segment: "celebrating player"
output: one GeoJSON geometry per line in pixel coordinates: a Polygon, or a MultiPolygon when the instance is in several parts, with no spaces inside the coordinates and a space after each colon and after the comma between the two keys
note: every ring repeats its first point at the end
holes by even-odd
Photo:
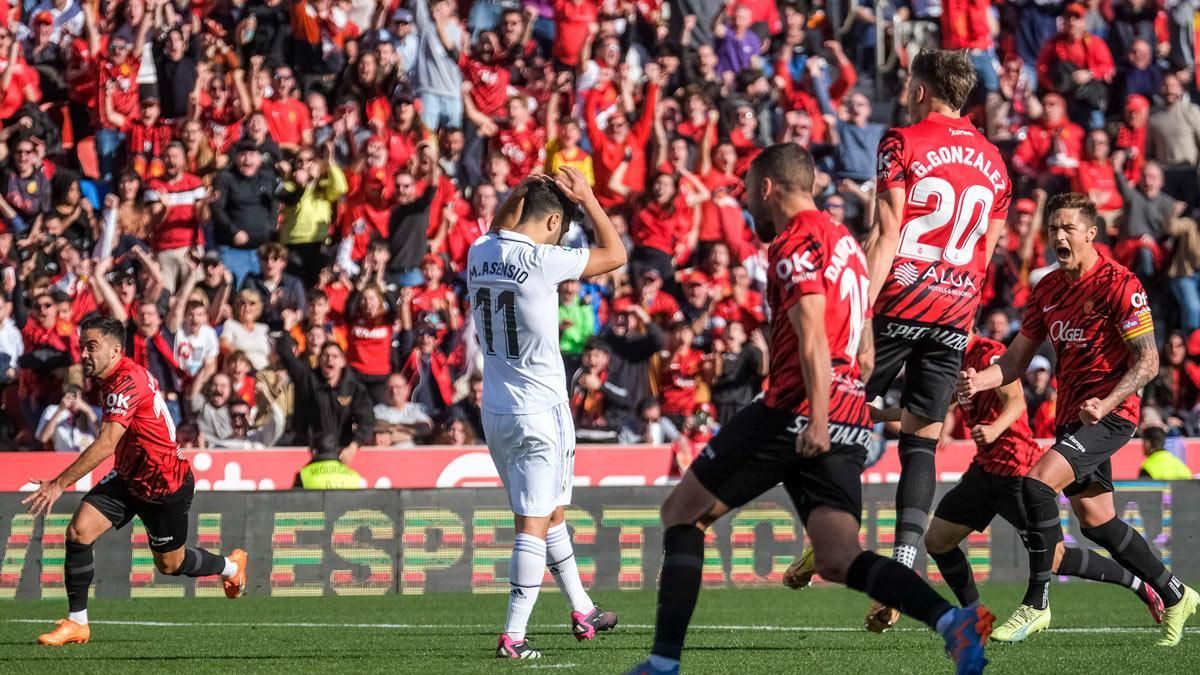
{"type": "Polygon", "coordinates": [[[985,662],[983,649],[993,618],[986,608],[954,609],[908,567],[860,548],[858,537],[861,512],[861,475],[870,437],[870,423],[860,369],[869,370],[873,359],[872,336],[862,330],[868,315],[866,257],[849,231],[817,209],[813,201],[814,165],[809,153],[796,144],[776,144],[763,151],[751,165],[746,179],[747,199],[759,236],[770,243],[767,294],[771,320],[772,378],[765,396],[737,414],[707,446],[663,505],[664,547],[654,645],[650,657],[630,672],[636,674],[677,673],[688,625],[698,598],[704,557],[704,531],[721,517],[782,482],[794,504],[812,543],[821,576],[865,593],[928,624],[945,638],[946,649],[962,673],[981,673],[985,662]]]}
{"type": "MultiPolygon", "coordinates": [[[[1022,384],[1017,380],[992,391],[978,393],[973,399],[953,408],[951,414],[959,414],[977,446],[977,452],[971,465],[958,484],[940,500],[925,538],[926,548],[960,603],[968,607],[980,601],[969,561],[959,545],[972,531],[984,531],[997,514],[1024,535],[1026,529],[1021,487],[1023,478],[1043,452],[1030,431],[1022,384]]],[[[1086,548],[1066,547],[1059,541],[1053,557],[1052,572],[1124,586],[1133,590],[1147,606],[1156,622],[1162,622],[1164,609],[1162,601],[1153,588],[1110,558],[1093,554],[1086,548]]],[[[972,333],[964,358],[964,368],[983,370],[1001,357],[1005,350],[1004,344],[972,333]]],[[[1042,624],[1026,624],[1027,630],[1010,633],[995,629],[992,640],[1015,643],[1049,625],[1049,611],[1042,624]]]]}
{"type": "Polygon", "coordinates": [[[1105,548],[1117,562],[1151,585],[1166,606],[1160,646],[1176,646],[1182,638],[1185,623],[1200,605],[1200,595],[1177,579],[1152,552],[1144,538],[1115,514],[1110,458],[1135,434],[1140,411],[1139,390],[1157,374],[1159,365],[1146,293],[1133,273],[1097,252],[1093,244],[1098,229],[1095,205],[1083,194],[1071,193],[1054,196],[1049,203],[1048,234],[1060,267],[1041,280],[1028,299],[1020,333],[997,362],[983,369],[966,368],[957,387],[960,398],[1010,384],[1019,378],[1043,341],[1049,338],[1058,357],[1058,426],[1056,443],[1033,466],[1022,481],[1030,564],[1030,584],[1022,604],[997,632],[1016,639],[1049,625],[1048,591],[1057,544],[1063,538],[1055,496],[1061,491],[1069,497],[1085,536],[1105,548]]]}
{"type": "Polygon", "coordinates": [[[575,434],[565,384],[559,338],[557,285],[567,280],[604,274],[625,264],[626,254],[619,234],[595,198],[582,173],[565,166],[554,177],[534,176],[522,182],[498,211],[491,231],[474,242],[468,253],[469,291],[484,357],[482,419],[493,461],[508,493],[515,518],[516,535],[510,565],[510,593],[506,623],[497,647],[497,658],[536,659],[542,655],[528,644],[525,633],[547,564],[573,610],[571,615],[576,639],[586,640],[617,625],[617,616],[594,605],[581,584],[564,515],[572,493],[575,434]],[[596,249],[567,249],[558,245],[580,207],[595,224],[596,249]]]}
{"type": "Polygon", "coordinates": [[[121,323],[111,318],[92,318],[81,323],[81,362],[84,374],[98,381],[103,418],[98,438],[54,480],[37,482],[40,488],[23,500],[34,515],[48,513],[61,494],[115,452],[115,469],[84,496],[66,530],[65,582],[69,605],[69,618],[59,621],[55,629],[38,637],[38,644],[55,645],[90,642],[87,606],[89,589],[94,575],[93,543],[109,529],[123,527],[136,515],[145,525],[157,571],[166,575],[197,577],[221,575],[227,598],[238,598],[245,587],[247,552],[237,548],[226,558],[199,548],[185,548],[194,483],[189,462],[183,458],[175,438],[175,428],[155,378],[144,368],[122,354],[126,333],[121,323]]]}
{"type": "MultiPolygon", "coordinates": [[[[876,347],[876,368],[866,387],[871,401],[885,393],[903,367],[905,373],[899,451],[902,472],[897,486],[894,558],[912,568],[927,523],[935,489],[934,451],[960,368],[968,327],[977,309],[986,266],[1007,217],[1011,185],[1000,152],[959,113],[976,82],[975,71],[965,52],[936,51],[919,54],[912,63],[907,107],[915,124],[887,132],[878,149],[878,203],[875,229],[867,249],[876,347]]],[[[875,604],[867,615],[867,628],[878,633],[890,628],[898,618],[897,610],[875,604]]]]}

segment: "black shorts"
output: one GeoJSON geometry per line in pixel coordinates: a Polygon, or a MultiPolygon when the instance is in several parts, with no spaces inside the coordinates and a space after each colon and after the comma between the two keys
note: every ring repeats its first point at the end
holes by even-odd
{"type": "Polygon", "coordinates": [[[110,521],[115,529],[121,529],[136,516],[140,517],[148,535],[151,549],[158,552],[172,551],[186,545],[189,532],[189,512],[194,490],[194,478],[190,472],[181,488],[158,503],[138,499],[129,493],[126,482],[114,472],[110,473],[84,496],[83,501],[89,503],[110,521]]]}
{"type": "Polygon", "coordinates": [[[760,401],[755,401],[736,415],[710,442],[689,468],[702,485],[729,508],[739,508],[782,482],[803,522],[815,507],[824,506],[846,512],[861,520],[862,504],[861,475],[867,454],[866,441],[870,436],[870,430],[830,425],[830,437],[840,440],[851,439],[850,443],[834,442],[830,451],[816,458],[807,459],[796,456],[796,437],[806,420],[790,412],[769,408],[760,401]]]}
{"type": "Polygon", "coordinates": [[[905,372],[904,385],[900,402],[903,409],[932,421],[944,420],[952,398],[961,367],[968,335],[956,329],[930,325],[876,315],[874,319],[875,366],[866,388],[868,400],[884,395],[892,385],[902,368],[905,372]]]}
{"type": "Polygon", "coordinates": [[[1027,529],[1022,494],[1023,476],[1000,476],[988,472],[973,463],[955,486],[941,498],[934,514],[937,518],[982,532],[986,529],[997,514],[1020,531],[1027,529]]]}
{"type": "Polygon", "coordinates": [[[1137,425],[1111,412],[1094,425],[1084,425],[1080,420],[1058,427],[1056,443],[1051,447],[1070,462],[1076,481],[1064,489],[1063,493],[1069,497],[1079,494],[1096,485],[1109,492],[1113,491],[1111,457],[1132,439],[1137,429],[1137,425]]]}

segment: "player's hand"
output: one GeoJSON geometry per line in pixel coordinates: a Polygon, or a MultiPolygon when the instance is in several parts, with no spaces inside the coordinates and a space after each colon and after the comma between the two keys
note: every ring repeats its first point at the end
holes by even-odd
{"type": "Polygon", "coordinates": [[[830,440],[827,423],[819,425],[810,423],[801,434],[797,436],[796,445],[796,452],[798,456],[805,458],[813,458],[828,452],[830,448],[830,440]]]}
{"type": "Polygon", "coordinates": [[[968,400],[982,389],[978,384],[979,374],[973,367],[961,372],[956,388],[956,395],[960,402],[965,399],[968,400]]]}
{"type": "Polygon", "coordinates": [[[1108,414],[1111,410],[1110,406],[1101,399],[1093,397],[1087,400],[1080,406],[1079,417],[1082,422],[1087,425],[1092,425],[1096,424],[1108,414]]]}
{"type": "Polygon", "coordinates": [[[1000,430],[990,425],[978,425],[971,429],[971,437],[978,445],[985,446],[990,445],[996,441],[1000,434],[1000,430]]]}
{"type": "Polygon", "coordinates": [[[594,194],[583,174],[575,168],[568,166],[562,166],[557,174],[553,175],[553,180],[568,198],[578,204],[583,205],[595,200],[594,194]]]}
{"type": "Polygon", "coordinates": [[[38,489],[32,494],[22,500],[22,504],[29,504],[28,512],[36,517],[41,514],[48,514],[53,505],[62,494],[63,490],[55,480],[45,481],[31,480],[31,482],[39,485],[38,489]]]}

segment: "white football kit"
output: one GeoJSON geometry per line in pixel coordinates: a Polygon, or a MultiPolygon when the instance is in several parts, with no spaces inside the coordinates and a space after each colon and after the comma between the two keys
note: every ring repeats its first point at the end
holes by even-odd
{"type": "Polygon", "coordinates": [[[589,250],[539,244],[516,232],[505,231],[485,234],[473,243],[468,253],[467,274],[475,328],[484,357],[482,421],[490,452],[515,514],[532,517],[548,517],[556,507],[570,503],[575,445],[575,436],[560,348],[557,284],[570,279],[580,279],[589,258],[589,250]]]}

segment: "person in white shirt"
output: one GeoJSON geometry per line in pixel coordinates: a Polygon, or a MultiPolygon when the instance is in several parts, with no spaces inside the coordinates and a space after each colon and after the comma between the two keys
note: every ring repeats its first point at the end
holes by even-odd
{"type": "Polygon", "coordinates": [[[95,441],[99,428],[100,414],[84,400],[80,387],[76,385],[66,385],[61,403],[51,405],[44,411],[36,430],[36,436],[41,444],[51,446],[54,451],[63,452],[81,452],[95,441]]]}
{"type": "Polygon", "coordinates": [[[618,617],[595,606],[580,582],[563,511],[571,497],[575,437],[559,341],[557,285],[563,281],[607,273],[626,263],[626,250],[612,222],[597,201],[582,172],[566,166],[553,176],[532,176],[517,186],[495,216],[491,230],[474,242],[468,252],[467,275],[474,322],[484,360],[482,418],[488,446],[514,512],[516,533],[510,565],[510,592],[506,625],[497,645],[497,657],[516,659],[540,658],[540,653],[531,648],[524,635],[547,564],[572,608],[572,622],[577,639],[588,639],[615,626],[618,617]],[[581,209],[593,221],[597,247],[589,250],[561,247],[562,237],[581,209]]]}
{"type": "Polygon", "coordinates": [[[374,411],[376,422],[375,432],[377,445],[395,447],[414,447],[417,441],[427,439],[433,430],[433,422],[421,404],[409,401],[411,391],[409,382],[405,376],[399,373],[393,373],[386,381],[385,401],[376,405],[374,411]]]}

